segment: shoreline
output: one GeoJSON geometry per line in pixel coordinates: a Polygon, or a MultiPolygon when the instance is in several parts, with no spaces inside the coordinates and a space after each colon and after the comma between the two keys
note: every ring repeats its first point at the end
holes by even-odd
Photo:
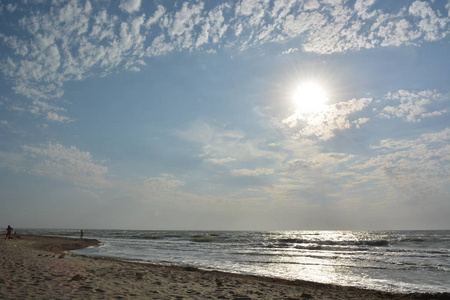
{"type": "Polygon", "coordinates": [[[205,270],[190,267],[168,266],[126,261],[103,257],[94,257],[65,253],[67,251],[99,245],[99,241],[92,239],[82,239],[26,235],[20,240],[0,240],[0,254],[1,258],[0,275],[0,298],[5,299],[87,299],[132,298],[143,299],[287,299],[450,299],[450,293],[414,293],[404,294],[319,283],[297,280],[292,280],[205,270]]]}

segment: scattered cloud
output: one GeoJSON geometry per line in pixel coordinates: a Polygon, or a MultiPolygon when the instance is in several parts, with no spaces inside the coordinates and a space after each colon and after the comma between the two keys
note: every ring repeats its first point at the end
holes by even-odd
{"type": "Polygon", "coordinates": [[[350,154],[338,153],[331,152],[329,153],[325,152],[307,156],[307,157],[298,159],[294,159],[287,162],[286,165],[288,173],[284,174],[300,172],[306,173],[311,170],[318,170],[334,172],[336,167],[341,166],[355,158],[355,156],[350,154]]]}
{"type": "Polygon", "coordinates": [[[141,0],[121,0],[120,5],[119,3],[119,8],[129,13],[133,13],[139,11],[141,4],[141,0]]]}
{"type": "Polygon", "coordinates": [[[244,133],[240,130],[227,129],[214,126],[203,120],[197,120],[184,130],[176,131],[175,134],[181,138],[201,145],[201,152],[199,155],[204,161],[218,165],[233,163],[240,163],[263,159],[268,162],[273,161],[277,161],[281,159],[282,155],[270,149],[265,149],[265,143],[262,141],[248,139],[244,133]]]}
{"type": "Polygon", "coordinates": [[[394,93],[388,93],[385,98],[391,102],[398,103],[398,106],[385,106],[377,116],[381,118],[392,118],[397,117],[409,122],[419,122],[423,118],[438,116],[446,113],[446,110],[429,111],[425,108],[434,102],[440,95],[435,91],[427,90],[419,92],[413,92],[404,90],[400,90],[394,93]]]}
{"type": "Polygon", "coordinates": [[[349,116],[353,113],[361,110],[368,106],[371,103],[372,99],[368,98],[363,98],[361,99],[353,99],[346,102],[341,102],[337,104],[331,105],[329,109],[322,113],[308,118],[306,127],[302,128],[299,133],[300,136],[315,136],[324,140],[334,137],[335,131],[342,131],[351,128],[354,123],[349,121],[349,116]]]}
{"type": "Polygon", "coordinates": [[[46,118],[47,120],[57,122],[66,122],[71,120],[68,117],[62,116],[54,112],[48,112],[46,118]]]}
{"type": "Polygon", "coordinates": [[[151,194],[158,193],[171,192],[184,185],[184,182],[180,180],[169,174],[162,174],[158,177],[146,178],[143,182],[141,186],[142,188],[142,192],[148,195],[153,195],[151,194]]]}
{"type": "Polygon", "coordinates": [[[246,169],[232,170],[231,173],[234,176],[250,176],[254,177],[266,175],[270,175],[275,173],[275,171],[274,169],[262,168],[258,168],[253,170],[246,169]]]}
{"type": "MultiPolygon", "coordinates": [[[[322,140],[326,140],[334,137],[336,132],[347,130],[351,128],[359,129],[372,119],[367,116],[360,116],[352,120],[351,116],[357,112],[361,112],[372,104],[373,100],[370,98],[361,98],[335,104],[329,105],[323,111],[309,114],[303,114],[298,110],[280,121],[275,120],[275,124],[297,130],[297,137],[316,137],[322,140]]],[[[377,114],[377,118],[384,118],[389,119],[396,118],[400,118],[408,122],[420,122],[422,119],[441,116],[447,113],[447,109],[432,109],[438,106],[445,100],[436,90],[426,90],[418,92],[404,90],[400,90],[395,92],[390,92],[385,96],[384,101],[376,101],[377,104],[381,103],[385,105],[382,109],[372,108],[377,114]]]]}
{"type": "Polygon", "coordinates": [[[199,25],[201,20],[202,20],[201,15],[204,6],[203,2],[196,5],[191,5],[190,6],[188,2],[184,2],[180,11],[177,11],[173,17],[173,20],[168,28],[168,34],[173,40],[177,41],[177,44],[183,48],[189,48],[193,46],[193,40],[192,35],[195,27],[199,25]]]}
{"type": "Polygon", "coordinates": [[[355,124],[355,127],[359,130],[361,125],[369,122],[370,120],[370,118],[360,118],[358,119],[353,121],[352,124],[355,124]]]}
{"type": "Polygon", "coordinates": [[[288,54],[295,53],[293,52],[297,52],[300,50],[297,48],[291,48],[287,50],[282,52],[283,55],[288,54]]]}
{"type": "Polygon", "coordinates": [[[95,162],[92,156],[89,152],[84,152],[73,146],[67,147],[61,144],[50,142],[46,144],[38,146],[23,146],[23,157],[27,160],[26,165],[20,168],[33,175],[42,176],[61,181],[66,182],[83,187],[107,187],[111,184],[106,177],[108,173],[108,168],[100,164],[95,162]]]}
{"type": "Polygon", "coordinates": [[[298,170],[308,169],[317,165],[318,165],[318,163],[307,159],[294,159],[296,160],[292,160],[287,163],[289,171],[294,172],[298,170]]]}
{"type": "Polygon", "coordinates": [[[421,1],[415,1],[409,8],[409,12],[412,17],[418,22],[418,28],[420,33],[424,36],[425,40],[432,41],[440,39],[444,37],[448,34],[447,28],[448,24],[448,18],[439,17],[437,13],[432,9],[429,3],[421,1]]]}
{"type": "MultiPolygon", "coordinates": [[[[71,80],[81,80],[94,75],[106,75],[119,68],[138,72],[146,57],[160,55],[182,50],[214,52],[224,46],[242,50],[270,42],[279,42],[298,38],[298,47],[293,47],[283,53],[287,54],[299,50],[324,54],[378,47],[408,45],[419,45],[426,41],[436,41],[447,37],[449,19],[438,12],[428,2],[416,1],[394,12],[386,12],[381,8],[375,8],[375,1],[357,1],[352,6],[339,1],[288,1],[248,0],[233,4],[220,4],[207,9],[203,1],[194,3],[183,2],[176,11],[169,11],[162,5],[157,5],[153,12],[134,15],[141,9],[141,0],[120,0],[119,9],[131,14],[127,22],[123,21],[109,9],[92,5],[90,1],[74,1],[54,3],[50,9],[48,5],[37,3],[31,12],[19,11],[23,15],[17,25],[22,34],[0,33],[1,42],[13,51],[14,55],[2,55],[0,69],[6,78],[14,82],[13,91],[33,100],[46,101],[53,98],[61,98],[64,92],[64,83],[71,80]]],[[[6,6],[4,13],[17,13],[17,5],[6,6]]]]}
{"type": "Polygon", "coordinates": [[[237,160],[235,158],[227,157],[225,158],[209,158],[205,159],[205,161],[213,164],[219,165],[223,165],[237,160]]]}
{"type": "Polygon", "coordinates": [[[170,174],[160,174],[159,176],[146,178],[130,183],[121,182],[123,196],[127,198],[140,201],[144,203],[159,201],[166,203],[176,201],[177,195],[181,193],[180,188],[184,186],[185,182],[170,174]]]}
{"type": "MultiPolygon", "coordinates": [[[[109,188],[120,195],[130,193],[130,198],[166,200],[185,205],[196,202],[199,208],[214,201],[230,208],[228,200],[241,204],[244,200],[274,202],[307,203],[318,206],[327,201],[337,203],[341,198],[357,204],[366,194],[370,201],[403,201],[409,203],[448,198],[448,181],[450,169],[450,128],[405,139],[394,138],[403,134],[400,130],[428,118],[442,116],[447,113],[442,104],[446,97],[433,90],[395,90],[376,102],[366,97],[328,105],[322,112],[306,114],[272,108],[256,109],[249,120],[228,123],[199,119],[172,133],[184,141],[170,139],[170,143],[190,144],[183,156],[191,154],[198,168],[184,172],[193,176],[164,174],[164,162],[152,169],[153,175],[139,174],[141,179],[130,183],[118,180],[112,183],[109,169],[89,152],[56,142],[50,142],[39,145],[26,142],[35,126],[25,135],[14,126],[29,126],[29,116],[50,125],[74,122],[63,98],[67,83],[105,76],[122,71],[139,72],[154,57],[179,52],[193,53],[198,52],[221,56],[223,51],[235,57],[239,52],[254,48],[263,53],[265,43],[283,55],[311,52],[307,56],[325,62],[327,55],[383,47],[418,46],[448,38],[449,15],[437,1],[416,1],[402,2],[388,8],[373,0],[342,1],[338,0],[248,0],[220,3],[202,1],[148,2],[137,0],[104,1],[71,0],[67,1],[33,1],[31,10],[18,4],[0,4],[0,14],[7,20],[18,17],[18,22],[6,22],[0,33],[0,42],[5,51],[0,52],[0,71],[11,90],[0,97],[0,105],[5,111],[0,120],[0,130],[20,151],[0,152],[0,167],[25,174],[30,174],[73,185],[77,189],[95,198],[97,189],[109,188]],[[361,134],[377,118],[408,121],[381,141],[375,127],[367,132],[372,136],[361,134]],[[334,137],[346,137],[349,142],[363,145],[361,150],[346,144],[347,140],[334,137]],[[263,118],[264,122],[249,125],[255,117],[263,118]],[[197,184],[200,179],[212,184],[197,184]]],[[[44,141],[48,141],[49,134],[84,134],[73,124],[67,124],[59,131],[44,130],[44,141]]],[[[344,91],[361,95],[375,95],[375,91],[360,93],[365,86],[344,91]]],[[[363,55],[379,55],[379,51],[365,51],[363,55]]],[[[126,148],[114,150],[123,152],[114,157],[125,156],[126,148]]],[[[260,105],[269,98],[265,93],[260,105]]],[[[344,57],[339,54],[339,60],[344,63],[344,57]]]]}
{"type": "Polygon", "coordinates": [[[17,4],[12,4],[10,3],[6,5],[6,8],[8,12],[13,13],[17,8],[17,4]]]}
{"type": "Polygon", "coordinates": [[[418,139],[403,139],[399,140],[387,139],[381,141],[379,145],[371,147],[378,152],[378,155],[365,161],[354,164],[350,169],[359,170],[363,173],[358,173],[358,184],[363,184],[371,181],[378,189],[382,190],[389,189],[391,197],[399,199],[410,199],[421,202],[433,199],[445,199],[448,193],[445,189],[450,173],[450,128],[438,132],[423,134],[418,139]]]}
{"type": "Polygon", "coordinates": [[[345,102],[329,105],[322,111],[305,115],[298,110],[280,122],[282,124],[289,127],[298,129],[297,136],[300,137],[316,137],[323,140],[326,140],[334,137],[336,131],[342,131],[352,127],[359,128],[361,124],[368,122],[369,118],[361,118],[351,121],[348,117],[354,113],[362,110],[368,106],[372,102],[372,98],[364,98],[360,99],[353,99],[345,102]]]}

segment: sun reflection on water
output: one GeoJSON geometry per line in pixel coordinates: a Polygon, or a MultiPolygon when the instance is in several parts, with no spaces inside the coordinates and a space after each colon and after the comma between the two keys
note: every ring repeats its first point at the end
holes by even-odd
{"type": "MultiPolygon", "coordinates": [[[[268,276],[273,276],[295,280],[300,278],[304,280],[323,283],[346,284],[350,281],[359,281],[352,272],[352,268],[356,267],[358,262],[353,262],[350,256],[344,263],[341,259],[345,257],[344,251],[327,251],[327,247],[339,247],[345,241],[352,247],[352,243],[359,244],[366,238],[364,233],[345,231],[318,231],[300,232],[293,231],[291,232],[285,232],[279,240],[287,244],[296,242],[302,245],[289,248],[279,249],[273,250],[270,260],[266,262],[266,266],[263,272],[268,276]]],[[[279,246],[285,246],[280,244],[279,246]]]]}

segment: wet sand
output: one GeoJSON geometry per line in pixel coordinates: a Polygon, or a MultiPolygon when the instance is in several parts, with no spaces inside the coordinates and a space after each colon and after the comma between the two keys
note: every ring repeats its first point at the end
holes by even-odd
{"type": "Polygon", "coordinates": [[[126,262],[110,259],[85,257],[68,254],[63,251],[98,245],[98,241],[90,239],[75,239],[32,236],[22,236],[23,240],[8,240],[0,239],[0,299],[237,299],[377,299],[450,299],[450,293],[440,294],[400,294],[302,281],[293,281],[212,271],[205,271],[197,269],[126,262]]]}

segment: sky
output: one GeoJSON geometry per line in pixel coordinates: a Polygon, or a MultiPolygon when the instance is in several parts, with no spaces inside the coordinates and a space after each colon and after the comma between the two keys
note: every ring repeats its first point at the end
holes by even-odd
{"type": "Polygon", "coordinates": [[[293,230],[450,229],[450,86],[449,1],[371,0],[244,0],[240,1],[82,0],[57,1],[33,0],[0,1],[0,226],[20,228],[71,228],[169,230],[293,230]]]}

